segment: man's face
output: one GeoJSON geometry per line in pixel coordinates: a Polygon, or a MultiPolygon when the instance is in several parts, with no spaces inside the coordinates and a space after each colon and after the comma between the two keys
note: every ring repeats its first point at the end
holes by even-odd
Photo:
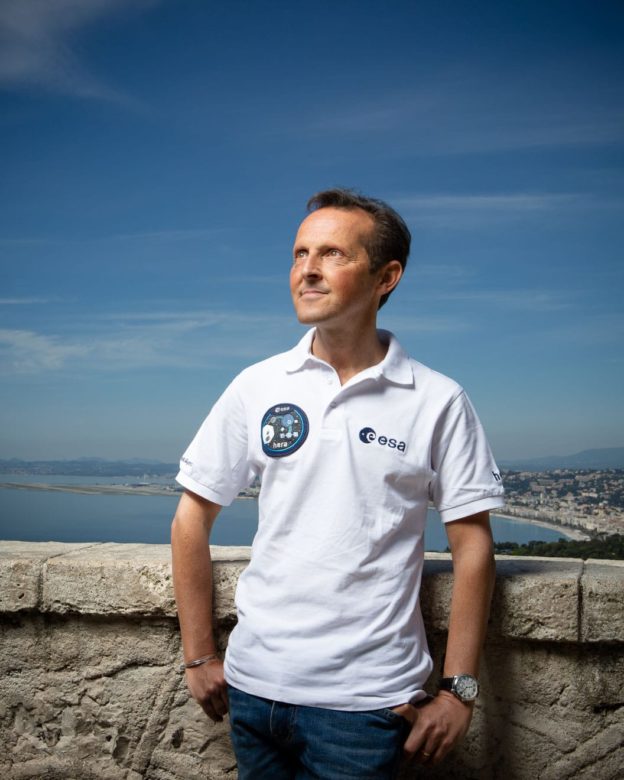
{"type": "Polygon", "coordinates": [[[367,243],[374,229],[374,220],[368,213],[360,209],[349,210],[327,207],[313,212],[301,224],[296,237],[293,250],[293,264],[290,276],[291,292],[297,317],[301,323],[315,325],[327,323],[353,325],[375,318],[380,296],[378,289],[378,274],[371,274],[367,243]]]}

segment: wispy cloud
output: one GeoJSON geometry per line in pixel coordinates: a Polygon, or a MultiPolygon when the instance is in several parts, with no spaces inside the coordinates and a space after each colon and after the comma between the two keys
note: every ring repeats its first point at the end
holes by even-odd
{"type": "Polygon", "coordinates": [[[392,202],[411,223],[439,228],[471,228],[483,225],[536,217],[589,206],[592,200],[591,196],[574,193],[507,193],[491,195],[420,195],[393,198],[392,202]]]}
{"type": "Polygon", "coordinates": [[[469,330],[473,327],[467,320],[456,317],[440,316],[422,316],[386,315],[382,313],[380,316],[380,327],[388,329],[400,333],[440,333],[463,332],[469,330]]]}
{"type": "Polygon", "coordinates": [[[146,0],[4,0],[0,5],[0,86],[12,88],[27,86],[33,86],[77,97],[129,103],[134,102],[127,95],[105,83],[90,71],[78,55],[74,40],[82,30],[103,18],[132,9],[141,8],[151,4],[146,0]]]}
{"type": "Polygon", "coordinates": [[[558,312],[570,308],[573,304],[569,296],[549,291],[536,289],[530,290],[515,289],[511,290],[493,290],[444,292],[432,295],[430,299],[441,301],[483,304],[489,307],[494,306],[507,310],[541,312],[558,312]]]}
{"type": "Polygon", "coordinates": [[[103,238],[99,240],[125,241],[152,241],[159,242],[182,241],[214,238],[214,236],[223,231],[218,228],[197,228],[193,229],[176,229],[152,231],[141,231],[134,233],[116,234],[103,238]]]}
{"type": "Polygon", "coordinates": [[[277,274],[250,274],[242,273],[237,275],[212,277],[222,283],[230,283],[238,285],[260,285],[268,284],[276,286],[281,286],[285,288],[288,286],[288,266],[286,265],[283,273],[277,274]]]}
{"type": "Polygon", "coordinates": [[[193,228],[189,229],[175,229],[151,231],[139,231],[132,233],[121,233],[106,235],[96,235],[85,238],[79,238],[68,235],[62,237],[40,236],[0,237],[0,247],[9,247],[28,245],[58,246],[69,245],[75,246],[112,243],[147,243],[151,244],[160,243],[172,243],[199,240],[209,240],[220,234],[227,232],[225,228],[193,228]]]}
{"type": "Polygon", "coordinates": [[[401,283],[404,288],[411,281],[412,282],[419,280],[423,277],[428,277],[433,279],[440,278],[446,282],[450,280],[459,281],[465,280],[475,276],[478,270],[473,266],[464,264],[443,262],[437,263],[429,261],[421,263],[419,259],[415,257],[414,261],[410,260],[410,266],[413,265],[415,269],[413,278],[407,277],[401,283]]]}
{"type": "Polygon", "coordinates": [[[32,305],[45,304],[49,302],[50,298],[30,297],[24,297],[22,298],[0,298],[0,306],[9,306],[32,305]]]}
{"type": "Polygon", "coordinates": [[[588,346],[595,347],[609,345],[620,345],[624,339],[624,316],[621,312],[589,313],[570,322],[565,322],[552,329],[546,334],[556,342],[568,345],[574,345],[575,349],[588,346]]]}
{"type": "Polygon", "coordinates": [[[25,330],[0,329],[0,372],[7,374],[28,374],[61,369],[68,360],[82,357],[88,353],[89,349],[86,345],[64,343],[61,339],[25,330]]]}
{"type": "Polygon", "coordinates": [[[552,63],[536,63],[493,74],[477,70],[449,71],[429,74],[426,83],[414,83],[409,92],[390,91],[365,98],[342,94],[327,98],[325,109],[298,121],[292,130],[313,138],[349,136],[353,138],[377,137],[379,133],[391,134],[392,143],[377,147],[389,155],[413,155],[483,153],[543,147],[567,147],[622,143],[624,113],[615,87],[597,90],[594,80],[589,83],[575,62],[569,62],[569,68],[553,68],[552,63]],[[575,90],[571,92],[569,85],[575,73],[575,90]]]}
{"type": "Polygon", "coordinates": [[[292,317],[241,312],[189,312],[164,311],[148,313],[131,313],[91,317],[87,323],[76,319],[68,335],[49,334],[25,330],[0,330],[0,373],[8,376],[75,369],[94,371],[123,371],[153,368],[209,368],[214,362],[240,358],[248,362],[261,359],[281,348],[290,347],[293,333],[292,317]],[[284,333],[289,334],[288,344],[284,344],[284,333]]]}

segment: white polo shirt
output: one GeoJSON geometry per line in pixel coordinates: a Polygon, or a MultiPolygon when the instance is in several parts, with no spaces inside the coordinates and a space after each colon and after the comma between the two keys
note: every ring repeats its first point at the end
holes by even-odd
{"type": "Polygon", "coordinates": [[[218,505],[228,505],[255,476],[261,476],[258,529],[253,542],[251,562],[239,579],[236,597],[238,622],[230,637],[225,663],[227,682],[248,693],[288,703],[348,710],[377,709],[419,699],[432,668],[418,601],[424,554],[423,538],[429,500],[433,501],[445,523],[502,505],[503,487],[479,420],[460,385],[408,357],[390,332],[378,331],[389,346],[384,360],[341,385],[335,369],[310,353],[313,329],[291,350],[252,366],[237,376],[216,403],[180,462],[179,484],[218,505]]]}

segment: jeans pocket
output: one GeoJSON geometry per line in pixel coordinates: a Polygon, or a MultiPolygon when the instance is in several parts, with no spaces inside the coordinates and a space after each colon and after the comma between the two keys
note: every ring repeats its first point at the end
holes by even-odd
{"type": "Polygon", "coordinates": [[[404,716],[396,712],[390,708],[381,708],[381,709],[373,711],[375,715],[376,714],[380,716],[389,722],[394,723],[400,724],[409,722],[404,716]]]}

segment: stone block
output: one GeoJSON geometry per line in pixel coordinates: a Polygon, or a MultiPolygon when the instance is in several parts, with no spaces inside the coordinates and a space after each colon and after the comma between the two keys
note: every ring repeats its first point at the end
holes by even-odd
{"type": "MultiPolygon", "coordinates": [[[[499,635],[514,638],[561,641],[576,641],[578,637],[578,608],[580,591],[579,582],[584,567],[581,560],[563,559],[523,558],[508,556],[497,556],[496,582],[490,617],[489,637],[499,635]]],[[[453,584],[453,568],[450,554],[427,553],[422,581],[420,603],[427,631],[446,631],[453,584]]]]}
{"type": "Polygon", "coordinates": [[[0,546],[0,612],[15,612],[32,609],[39,606],[41,586],[41,571],[46,560],[69,551],[81,549],[87,545],[79,544],[68,544],[51,542],[47,543],[36,543],[16,541],[1,541],[0,546]]]}
{"type": "Polygon", "coordinates": [[[615,561],[587,560],[581,582],[582,597],[581,620],[581,640],[587,642],[624,642],[624,598],[622,588],[624,577],[624,561],[615,561]]]}
{"type": "Polygon", "coordinates": [[[102,615],[176,615],[171,578],[170,545],[155,545],[107,543],[97,545],[49,560],[44,566],[42,596],[43,610],[56,613],[76,613],[102,615]]]}
{"type": "Polygon", "coordinates": [[[251,547],[227,547],[211,546],[211,556],[213,563],[214,600],[213,609],[217,621],[223,622],[231,629],[236,621],[236,611],[234,601],[236,588],[239,576],[249,563],[251,547]]]}
{"type": "MultiPolygon", "coordinates": [[[[61,614],[72,613],[99,615],[139,615],[176,616],[171,569],[171,553],[169,545],[126,544],[105,543],[74,551],[43,563],[42,606],[45,611],[61,614]]],[[[233,599],[238,577],[248,562],[249,556],[248,548],[216,547],[212,549],[215,590],[215,610],[218,618],[234,619],[233,599]]]]}
{"type": "Polygon", "coordinates": [[[561,642],[576,642],[579,635],[579,613],[580,581],[583,569],[583,561],[574,559],[525,558],[499,556],[497,560],[497,575],[490,622],[490,636],[496,634],[511,638],[561,642]]]}
{"type": "Polygon", "coordinates": [[[427,631],[446,631],[448,626],[449,611],[453,584],[453,569],[450,554],[440,553],[427,553],[422,577],[420,597],[421,610],[427,631]]]}

